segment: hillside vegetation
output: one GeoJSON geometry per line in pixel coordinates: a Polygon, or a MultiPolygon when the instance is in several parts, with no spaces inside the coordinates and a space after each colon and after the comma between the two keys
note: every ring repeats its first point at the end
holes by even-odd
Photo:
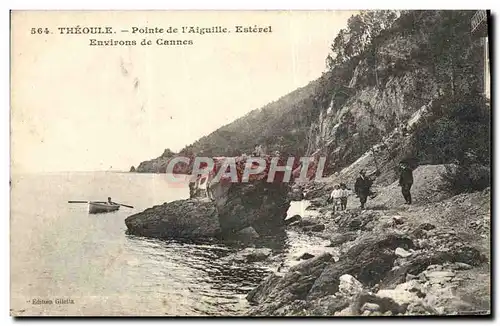
{"type": "MultiPolygon", "coordinates": [[[[410,157],[423,164],[439,164],[456,163],[461,167],[456,171],[450,171],[450,183],[461,190],[482,189],[489,176],[488,170],[490,153],[489,125],[490,117],[489,104],[481,97],[482,77],[482,51],[480,37],[485,34],[471,34],[470,21],[475,11],[367,11],[351,17],[347,25],[332,41],[331,52],[326,59],[327,71],[320,78],[293,92],[222,127],[181,150],[180,155],[231,156],[251,153],[256,143],[262,145],[269,152],[279,151],[283,155],[300,156],[319,151],[328,158],[327,174],[343,170],[377,145],[381,146],[381,155],[390,156],[391,162],[410,157]],[[411,136],[403,142],[395,141],[388,148],[386,140],[402,127],[407,128],[411,136]],[[480,186],[469,186],[476,182],[480,186]]],[[[148,167],[140,172],[163,172],[158,169],[166,163],[162,157],[162,164],[151,164],[158,161],[149,161],[148,167]]]]}

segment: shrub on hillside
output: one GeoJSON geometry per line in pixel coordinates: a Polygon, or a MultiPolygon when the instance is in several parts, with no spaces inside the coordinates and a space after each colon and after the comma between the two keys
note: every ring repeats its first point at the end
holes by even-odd
{"type": "Polygon", "coordinates": [[[484,97],[480,94],[460,94],[460,95],[443,97],[434,103],[431,110],[431,115],[416,130],[413,136],[413,144],[417,157],[420,162],[424,161],[430,164],[456,164],[456,167],[448,166],[443,176],[447,190],[453,193],[480,190],[490,185],[490,110],[484,97]]]}
{"type": "Polygon", "coordinates": [[[445,171],[442,175],[443,181],[443,190],[446,190],[455,195],[464,192],[468,192],[482,190],[490,186],[490,166],[479,164],[474,164],[466,165],[463,164],[459,165],[445,165],[445,171]]]}

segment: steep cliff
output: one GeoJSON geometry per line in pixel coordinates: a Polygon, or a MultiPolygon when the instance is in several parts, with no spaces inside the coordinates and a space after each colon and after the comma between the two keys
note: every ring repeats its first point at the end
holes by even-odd
{"type": "MultiPolygon", "coordinates": [[[[351,164],[375,145],[382,143],[382,150],[386,138],[399,132],[401,127],[408,128],[410,132],[418,128],[418,121],[425,120],[433,102],[461,94],[480,93],[482,73],[482,58],[481,37],[487,34],[471,34],[470,23],[474,11],[368,11],[352,17],[332,43],[332,53],[326,58],[330,68],[320,78],[264,107],[253,111],[241,118],[213,132],[181,150],[180,155],[233,156],[251,152],[256,144],[262,144],[268,152],[277,150],[286,155],[299,156],[319,151],[328,157],[327,175],[351,164]]],[[[137,168],[137,172],[163,172],[169,158],[162,157],[144,162],[137,168]]],[[[403,146],[395,145],[388,154],[395,160],[415,151],[411,147],[413,142],[409,141],[403,146]]],[[[451,163],[430,161],[425,163],[451,163]]]]}
{"type": "MultiPolygon", "coordinates": [[[[310,127],[309,135],[310,141],[308,151],[322,150],[329,158],[331,172],[338,171],[351,164],[377,144],[380,151],[389,150],[394,159],[415,154],[411,142],[390,148],[384,142],[405,129],[410,132],[419,127],[419,123],[427,118],[434,101],[459,94],[476,92],[480,84],[481,72],[481,53],[479,37],[470,34],[469,22],[473,12],[418,11],[405,13],[388,29],[383,31],[369,43],[359,55],[348,58],[347,62],[356,63],[352,73],[338,79],[344,85],[332,91],[330,105],[321,110],[317,119],[310,127]]],[[[374,154],[373,169],[378,169],[376,159],[377,154],[374,154]]]]}

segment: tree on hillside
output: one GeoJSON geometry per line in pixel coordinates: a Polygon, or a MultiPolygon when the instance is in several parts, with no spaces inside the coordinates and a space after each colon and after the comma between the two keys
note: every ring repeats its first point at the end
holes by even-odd
{"type": "Polygon", "coordinates": [[[385,29],[389,28],[398,17],[399,12],[394,10],[376,10],[374,11],[364,11],[357,15],[354,15],[349,18],[346,29],[341,29],[331,45],[331,52],[327,57],[327,66],[329,70],[333,70],[337,66],[361,54],[367,45],[385,29]]]}

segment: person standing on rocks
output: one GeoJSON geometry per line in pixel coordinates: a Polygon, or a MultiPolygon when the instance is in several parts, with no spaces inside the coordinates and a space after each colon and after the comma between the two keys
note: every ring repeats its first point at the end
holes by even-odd
{"type": "Polygon", "coordinates": [[[370,188],[373,182],[370,178],[367,177],[364,170],[360,170],[358,178],[356,179],[355,186],[355,192],[359,198],[360,199],[361,209],[364,209],[367,199],[370,193],[370,188]]]}
{"type": "Polygon", "coordinates": [[[341,209],[341,199],[342,193],[343,193],[338,184],[336,184],[330,196],[330,200],[334,201],[333,202],[333,213],[334,213],[341,209]]]}
{"type": "Polygon", "coordinates": [[[347,202],[349,194],[350,196],[350,191],[351,190],[347,189],[345,182],[340,184],[341,196],[340,200],[341,204],[341,210],[346,210],[347,202]]]}
{"type": "Polygon", "coordinates": [[[413,172],[408,163],[403,161],[399,164],[400,171],[399,184],[400,185],[402,190],[402,194],[406,202],[409,206],[412,202],[412,200],[410,190],[412,186],[413,182],[413,172]]]}

